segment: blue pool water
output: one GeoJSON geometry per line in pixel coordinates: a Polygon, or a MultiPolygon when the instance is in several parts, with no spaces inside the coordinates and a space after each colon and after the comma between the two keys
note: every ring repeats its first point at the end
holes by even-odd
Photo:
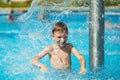
{"type": "MultiPolygon", "coordinates": [[[[35,15],[35,14],[30,18],[25,21],[8,21],[5,16],[0,16],[0,80],[120,80],[120,33],[120,29],[109,29],[105,28],[105,64],[103,70],[99,72],[95,73],[90,72],[89,69],[89,39],[88,16],[88,12],[84,11],[78,12],[80,11],[75,11],[71,12],[68,14],[60,14],[56,11],[53,11],[53,12],[49,14],[48,19],[42,21],[38,19],[35,15]],[[50,72],[43,73],[38,70],[40,69],[35,67],[30,64],[31,59],[37,54],[46,46],[54,42],[51,37],[51,31],[54,20],[60,20],[64,22],[68,25],[69,31],[69,37],[68,42],[72,43],[85,58],[86,60],[87,74],[83,75],[78,75],[80,65],[79,64],[78,60],[72,54],[72,71],[62,71],[50,70],[50,72]],[[56,15],[55,14],[59,14],[60,15],[56,17],[56,15]]],[[[111,14],[114,12],[109,12],[109,15],[107,12],[105,16],[105,21],[110,20],[112,20],[112,25],[120,25],[120,15],[118,11],[117,14],[111,14]]],[[[44,63],[51,69],[48,56],[47,56],[40,61],[44,63]]]]}

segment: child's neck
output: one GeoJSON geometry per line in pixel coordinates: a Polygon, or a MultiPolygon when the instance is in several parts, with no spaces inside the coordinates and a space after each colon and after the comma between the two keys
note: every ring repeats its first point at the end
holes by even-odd
{"type": "Polygon", "coordinates": [[[62,49],[66,48],[66,44],[68,43],[63,43],[65,44],[60,45],[62,44],[59,45],[58,43],[57,46],[62,49]]]}

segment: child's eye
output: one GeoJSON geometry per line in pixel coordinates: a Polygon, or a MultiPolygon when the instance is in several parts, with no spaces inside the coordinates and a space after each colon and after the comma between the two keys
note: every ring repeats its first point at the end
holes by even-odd
{"type": "Polygon", "coordinates": [[[59,36],[56,38],[67,38],[66,34],[65,36],[59,36]]]}
{"type": "Polygon", "coordinates": [[[65,38],[67,38],[67,36],[62,36],[65,38]]]}
{"type": "Polygon", "coordinates": [[[58,38],[61,38],[61,36],[58,36],[58,38]]]}

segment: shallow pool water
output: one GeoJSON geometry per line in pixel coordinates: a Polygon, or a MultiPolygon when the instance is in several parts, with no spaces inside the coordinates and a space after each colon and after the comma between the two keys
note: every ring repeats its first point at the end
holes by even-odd
{"type": "MultiPolygon", "coordinates": [[[[74,11],[69,14],[63,14],[59,16],[53,15],[53,13],[57,13],[58,14],[59,12],[52,11],[54,12],[49,14],[48,19],[43,21],[39,20],[38,18],[34,16],[24,22],[19,22],[19,24],[18,25],[18,21],[8,21],[5,16],[0,16],[0,67],[0,80],[51,80],[100,80],[120,80],[120,76],[119,78],[120,72],[120,29],[109,29],[105,28],[105,63],[104,67],[101,71],[93,73],[89,71],[89,37],[88,18],[88,14],[87,12],[83,13],[79,11],[74,11]],[[78,61],[77,58],[72,55],[72,69],[70,70],[65,71],[53,70],[50,65],[48,56],[47,56],[40,61],[42,62],[48,66],[50,71],[45,73],[40,72],[39,68],[35,67],[30,64],[32,58],[37,54],[46,46],[50,44],[55,43],[54,42],[51,37],[51,31],[53,23],[53,22],[55,18],[66,23],[68,27],[69,31],[69,35],[68,42],[72,43],[85,58],[86,60],[87,73],[84,75],[80,75],[78,74],[80,66],[78,61]]],[[[105,21],[109,20],[110,19],[112,20],[112,24],[120,24],[120,15],[118,14],[114,14],[110,13],[105,15],[105,21]]]]}

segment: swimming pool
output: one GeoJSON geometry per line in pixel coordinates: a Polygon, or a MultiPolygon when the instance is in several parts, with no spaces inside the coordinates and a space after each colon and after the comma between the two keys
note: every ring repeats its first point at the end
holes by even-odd
{"type": "MultiPolygon", "coordinates": [[[[83,13],[79,11],[75,11],[69,12],[70,14],[65,13],[63,14],[59,14],[58,18],[57,16],[52,13],[54,13],[58,14],[60,12],[53,11],[53,12],[49,14],[48,20],[42,22],[42,21],[38,19],[34,16],[24,22],[19,22],[19,24],[15,21],[8,21],[5,16],[0,16],[0,80],[51,80],[100,80],[120,80],[120,76],[119,78],[120,72],[120,29],[105,29],[105,66],[102,71],[97,73],[93,73],[89,71],[89,39],[88,32],[89,34],[88,21],[88,11],[83,11],[83,13]],[[51,37],[51,29],[53,24],[52,22],[55,18],[64,22],[67,23],[69,31],[69,35],[68,42],[71,42],[79,51],[84,56],[86,60],[87,74],[83,75],[79,75],[78,73],[80,65],[79,64],[78,60],[72,55],[72,70],[71,72],[67,71],[57,71],[51,70],[51,72],[41,73],[38,68],[35,67],[30,64],[31,59],[37,54],[46,46],[54,42],[51,37]]],[[[110,20],[112,20],[112,24],[120,24],[120,14],[116,14],[113,12],[109,12],[109,14],[106,13],[105,17],[105,21],[110,20]]],[[[51,67],[47,56],[43,59],[40,61],[48,65],[50,69],[50,67],[51,67]]]]}

